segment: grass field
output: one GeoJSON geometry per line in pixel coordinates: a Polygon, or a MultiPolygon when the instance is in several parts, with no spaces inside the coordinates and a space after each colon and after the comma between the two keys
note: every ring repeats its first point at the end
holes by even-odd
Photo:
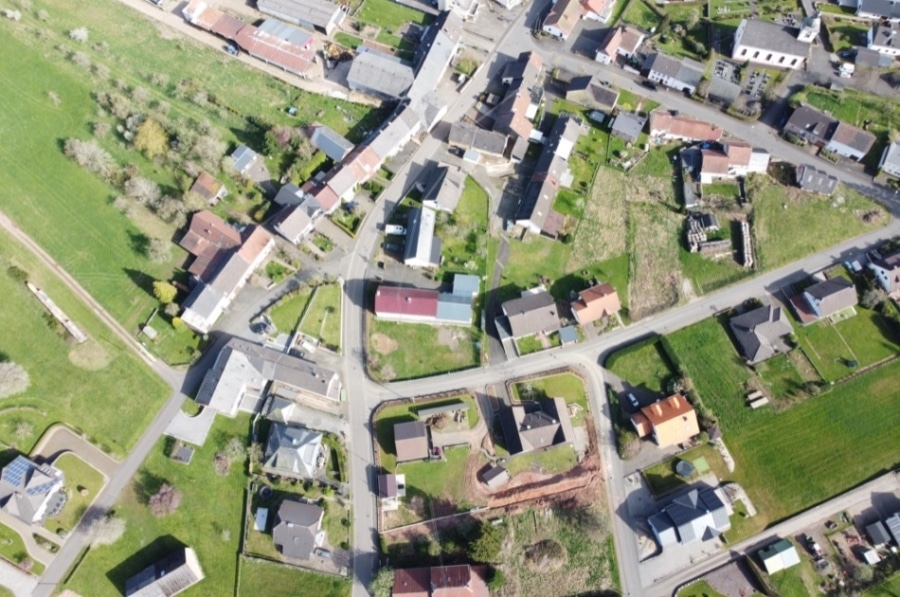
{"type": "Polygon", "coordinates": [[[465,187],[456,210],[449,217],[439,214],[436,234],[442,241],[442,254],[443,260],[438,277],[443,277],[448,273],[462,273],[484,277],[486,268],[489,198],[485,191],[470,177],[466,177],[465,187]]]}
{"type": "Polygon", "coordinates": [[[682,281],[679,258],[680,244],[679,240],[682,228],[682,217],[651,199],[656,187],[662,187],[658,192],[671,193],[671,181],[647,177],[644,181],[645,198],[651,201],[633,203],[630,210],[629,239],[631,262],[630,266],[629,313],[632,319],[640,319],[678,304],[682,297],[682,281]]]}
{"type": "Polygon", "coordinates": [[[337,284],[327,284],[316,287],[300,326],[300,331],[315,338],[319,338],[322,343],[331,350],[340,352],[341,332],[341,302],[342,288],[337,284]]]}
{"type": "MultiPolygon", "coordinates": [[[[566,266],[572,247],[567,244],[534,235],[527,235],[523,240],[509,243],[509,257],[506,267],[502,270],[499,298],[504,301],[519,297],[522,290],[533,288],[540,284],[540,275],[552,280],[563,278],[567,272],[566,266]]],[[[555,296],[559,299],[565,297],[555,296]]]]}
{"type": "Polygon", "coordinates": [[[546,474],[558,474],[568,471],[577,464],[576,453],[570,445],[561,445],[548,450],[517,455],[509,458],[506,467],[511,476],[528,471],[537,471],[546,474]]]}
{"type": "Polygon", "coordinates": [[[695,473],[692,477],[685,479],[676,474],[675,467],[678,462],[682,460],[692,462],[700,458],[704,458],[712,471],[719,480],[727,479],[730,475],[720,453],[712,446],[705,444],[681,453],[675,457],[667,459],[643,470],[642,472],[652,492],[658,497],[685,486],[698,478],[700,473],[695,473]]]}
{"type": "Polygon", "coordinates": [[[270,597],[291,597],[301,593],[325,597],[349,597],[352,585],[346,580],[322,574],[318,574],[293,567],[242,557],[240,561],[240,581],[237,593],[237,597],[251,597],[259,595],[270,597]]]}
{"type": "Polygon", "coordinates": [[[516,349],[519,355],[522,356],[543,350],[543,343],[535,336],[527,336],[516,340],[515,341],[516,349]]]}
{"type": "MultiPolygon", "coordinates": [[[[0,557],[14,564],[19,564],[25,559],[30,557],[20,536],[17,532],[4,525],[0,524],[0,557]]],[[[43,564],[34,560],[31,572],[36,575],[42,574],[45,568],[43,564]]]]}
{"type": "Polygon", "coordinates": [[[643,343],[635,348],[628,347],[613,354],[607,361],[605,367],[631,385],[652,392],[660,394],[664,393],[666,383],[675,373],[660,342],[643,343]]]}
{"type": "Polygon", "coordinates": [[[705,581],[700,581],[692,583],[678,591],[677,597],[725,597],[724,595],[716,591],[705,581]]]}
{"type": "Polygon", "coordinates": [[[897,574],[882,584],[863,593],[864,597],[894,597],[900,593],[900,574],[897,574]]]}
{"type": "Polygon", "coordinates": [[[231,437],[246,438],[250,427],[249,415],[240,415],[236,419],[218,418],[205,445],[197,450],[190,465],[179,464],[169,459],[164,452],[167,440],[161,439],[114,507],[115,514],[125,519],[127,526],[125,535],[113,545],[98,547],[88,552],[64,587],[83,595],[102,596],[122,595],[126,579],[181,545],[188,545],[195,549],[206,574],[205,580],[188,591],[184,595],[218,595],[233,594],[235,587],[241,526],[244,504],[244,490],[247,482],[246,467],[241,463],[234,463],[227,476],[216,474],[213,463],[215,453],[223,448],[231,437]],[[160,518],[153,517],[145,501],[165,481],[184,493],[181,506],[174,514],[160,518]]]}
{"type": "MultiPolygon", "coordinates": [[[[814,571],[809,559],[801,556],[799,564],[771,575],[769,579],[776,589],[780,597],[805,597],[817,593],[821,582],[821,576],[814,571]]],[[[805,549],[796,546],[798,553],[803,553],[805,549]]]]}
{"type": "Polygon", "coordinates": [[[538,400],[557,397],[563,397],[567,404],[577,404],[582,410],[572,420],[573,425],[581,424],[585,416],[589,411],[586,388],[582,379],[573,373],[563,373],[544,377],[538,378],[514,384],[512,390],[512,398],[517,401],[525,400],[538,400]]]}
{"type": "Polygon", "coordinates": [[[622,21],[637,26],[645,31],[649,31],[658,26],[661,20],[659,16],[642,0],[630,0],[626,9],[622,17],[622,21]]]}
{"type": "Polygon", "coordinates": [[[312,287],[305,287],[300,290],[280,300],[276,305],[269,310],[269,315],[274,325],[280,333],[291,334],[297,326],[301,317],[306,309],[313,292],[312,287]]]}
{"type": "Polygon", "coordinates": [[[449,508],[460,512],[481,504],[467,503],[465,488],[465,469],[469,451],[467,446],[444,450],[445,460],[401,463],[396,467],[398,472],[406,475],[407,493],[407,501],[416,497],[425,498],[426,518],[432,518],[436,505],[443,511],[449,508]],[[434,504],[437,500],[441,504],[434,504]]]}
{"type": "Polygon", "coordinates": [[[68,492],[68,500],[59,516],[46,521],[44,525],[50,531],[56,533],[60,528],[70,532],[77,524],[89,506],[96,498],[105,481],[103,475],[98,471],[74,454],[69,453],[61,456],[52,465],[64,472],[65,478],[65,486],[68,492]],[[86,490],[86,495],[81,494],[82,489],[86,490]]]}
{"type": "Polygon", "coordinates": [[[481,362],[480,333],[478,329],[420,324],[388,322],[373,318],[369,320],[368,365],[371,375],[384,380],[409,379],[469,368],[476,366],[481,362]]]}
{"type": "Polygon", "coordinates": [[[355,15],[358,20],[378,26],[393,33],[407,23],[414,23],[420,25],[425,25],[431,22],[432,17],[422,12],[389,0],[365,0],[362,6],[355,15]]]}
{"type": "Polygon", "coordinates": [[[128,350],[117,337],[52,274],[4,233],[0,233],[0,291],[4,306],[0,313],[0,352],[6,358],[23,366],[30,375],[31,385],[24,393],[4,399],[0,414],[0,439],[28,454],[46,428],[55,423],[63,422],[84,432],[92,442],[114,456],[124,456],[150,421],[169,392],[168,387],[128,350]],[[13,263],[28,272],[31,281],[46,292],[56,303],[90,338],[85,344],[70,344],[47,325],[45,308],[24,285],[13,280],[5,271],[13,263]],[[17,429],[29,432],[17,434],[17,429]]]}
{"type": "Polygon", "coordinates": [[[802,388],[804,381],[789,355],[778,355],[754,366],[755,370],[774,398],[785,398],[796,392],[802,388]]]}
{"type": "MultiPolygon", "coordinates": [[[[626,199],[629,180],[624,173],[608,168],[601,167],[597,171],[595,182],[584,210],[584,215],[577,225],[572,253],[568,263],[570,269],[584,267],[596,261],[603,261],[624,254],[627,249],[627,227],[628,209],[626,199]]],[[[625,295],[625,291],[620,291],[620,295],[625,295]]]]}

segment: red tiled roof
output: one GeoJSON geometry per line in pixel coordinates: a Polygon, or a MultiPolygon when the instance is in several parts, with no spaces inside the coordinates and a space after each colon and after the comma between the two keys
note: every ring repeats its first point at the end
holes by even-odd
{"type": "Polygon", "coordinates": [[[729,142],[726,146],[726,151],[730,165],[740,165],[745,166],[749,165],[752,154],[752,148],[749,144],[742,142],[729,142]]]}
{"type": "Polygon", "coordinates": [[[588,323],[617,312],[621,308],[620,300],[616,291],[609,283],[602,283],[579,292],[579,299],[572,303],[573,310],[579,323],[588,323]]]}
{"type": "Polygon", "coordinates": [[[605,53],[611,57],[615,57],[617,51],[622,41],[623,33],[623,27],[618,27],[613,29],[606,39],[602,47],[605,53]]]}
{"type": "Polygon", "coordinates": [[[668,110],[658,109],[650,113],[650,132],[665,131],[673,136],[700,141],[720,141],[724,131],[701,120],[686,118],[672,115],[668,110]]]}
{"type": "Polygon", "coordinates": [[[707,149],[701,149],[702,159],[701,172],[715,174],[727,174],[729,169],[729,157],[720,151],[707,149]]]}
{"type": "Polygon", "coordinates": [[[375,300],[375,315],[400,315],[424,317],[436,317],[439,293],[435,290],[419,289],[405,287],[387,286],[382,285],[377,288],[375,300]]]}
{"type": "Polygon", "coordinates": [[[393,597],[429,597],[430,583],[430,568],[416,568],[414,569],[399,569],[394,571],[394,582],[392,592],[393,597]]]}
{"type": "Polygon", "coordinates": [[[236,40],[238,44],[250,54],[288,70],[301,73],[307,71],[315,56],[315,52],[310,48],[304,48],[264,32],[251,25],[247,25],[238,32],[236,40]]]}
{"type": "Polygon", "coordinates": [[[241,242],[240,235],[237,230],[230,226],[223,220],[211,212],[204,210],[194,214],[191,220],[189,228],[179,244],[190,253],[196,256],[202,255],[211,244],[218,250],[226,250],[239,246],[241,242]]]}
{"type": "Polygon", "coordinates": [[[608,3],[608,0],[582,0],[581,5],[587,10],[594,13],[599,14],[605,9],[608,3]]]}
{"type": "Polygon", "coordinates": [[[252,264],[266,248],[272,240],[272,235],[260,226],[256,226],[238,251],[238,255],[248,263],[252,264]]]}
{"type": "Polygon", "coordinates": [[[222,189],[223,184],[205,171],[202,171],[192,186],[190,190],[208,201],[213,200],[222,189]]]}
{"type": "Polygon", "coordinates": [[[544,21],[544,26],[554,26],[567,35],[571,34],[574,27],[580,17],[581,7],[576,0],[558,0],[552,6],[547,16],[544,21]]]}

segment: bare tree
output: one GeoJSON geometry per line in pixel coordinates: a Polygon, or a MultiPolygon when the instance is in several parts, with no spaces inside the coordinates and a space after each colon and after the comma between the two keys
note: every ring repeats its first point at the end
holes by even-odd
{"type": "Polygon", "coordinates": [[[92,131],[95,137],[102,138],[108,135],[111,129],[111,125],[108,123],[103,121],[99,121],[92,124],[92,131]]]}
{"type": "Polygon", "coordinates": [[[208,135],[200,135],[191,148],[191,155],[198,160],[205,169],[212,170],[216,168],[225,151],[226,147],[225,143],[215,137],[208,135]]]}
{"type": "Polygon", "coordinates": [[[108,79],[110,75],[110,71],[108,67],[101,63],[95,63],[92,67],[92,71],[94,75],[100,79],[104,80],[108,79]]]}
{"type": "Polygon", "coordinates": [[[68,32],[69,37],[73,40],[80,43],[84,43],[88,41],[89,35],[89,30],[85,27],[78,27],[80,28],[73,29],[68,32]]]}
{"type": "Polygon", "coordinates": [[[78,51],[71,54],[70,58],[73,63],[83,68],[90,68],[91,64],[91,60],[86,53],[78,51]]]}
{"type": "Polygon", "coordinates": [[[126,522],[124,519],[108,515],[103,516],[95,512],[87,515],[85,519],[87,540],[92,547],[114,544],[123,536],[126,529],[126,522]]]}
{"type": "Polygon", "coordinates": [[[37,12],[37,18],[41,21],[46,23],[49,19],[49,14],[46,10],[42,9],[37,12]]]}
{"type": "Polygon", "coordinates": [[[159,263],[167,261],[171,255],[171,243],[159,238],[151,238],[147,246],[147,256],[153,261],[159,263]]]}
{"type": "Polygon", "coordinates": [[[30,378],[27,372],[23,367],[12,361],[0,362],[0,398],[4,398],[21,393],[27,390],[30,384],[30,378]]]}
{"type": "Polygon", "coordinates": [[[179,222],[184,222],[185,218],[184,214],[186,209],[183,203],[169,196],[164,196],[158,203],[156,207],[156,214],[165,221],[176,225],[176,227],[180,227],[179,222]]]}
{"type": "Polygon", "coordinates": [[[163,483],[158,492],[150,497],[148,505],[154,516],[161,517],[175,512],[178,508],[182,500],[182,493],[177,489],[167,483],[163,483]]]}
{"type": "Polygon", "coordinates": [[[107,179],[111,177],[115,169],[115,163],[111,155],[105,150],[94,140],[84,141],[77,139],[67,139],[65,143],[64,150],[66,156],[72,159],[79,165],[91,172],[107,179]]]}
{"type": "Polygon", "coordinates": [[[161,192],[158,184],[153,181],[141,176],[134,176],[125,182],[124,189],[128,196],[145,205],[153,205],[161,198],[161,192]]]}
{"type": "Polygon", "coordinates": [[[240,461],[244,460],[247,456],[247,449],[243,440],[238,437],[232,437],[225,446],[225,452],[231,462],[240,461]]]}
{"type": "Polygon", "coordinates": [[[182,196],[182,201],[185,207],[189,211],[194,212],[202,210],[207,207],[207,200],[195,192],[189,191],[182,196]]]}
{"type": "Polygon", "coordinates": [[[148,104],[152,97],[146,88],[138,86],[131,90],[131,98],[136,102],[142,104],[148,104]]]}

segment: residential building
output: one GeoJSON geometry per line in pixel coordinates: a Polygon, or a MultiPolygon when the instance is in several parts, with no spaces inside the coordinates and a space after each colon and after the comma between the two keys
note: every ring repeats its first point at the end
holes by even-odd
{"type": "Polygon", "coordinates": [[[578,0],[554,0],[547,15],[544,19],[542,25],[542,31],[560,40],[566,40],[572,32],[582,14],[582,7],[578,0]]]}
{"type": "Polygon", "coordinates": [[[307,77],[311,66],[315,61],[315,53],[312,36],[305,32],[292,26],[274,19],[266,19],[259,27],[247,25],[240,29],[235,40],[246,52],[252,56],[303,78],[307,77]]]}
{"type": "Polygon", "coordinates": [[[872,148],[876,140],[875,135],[851,125],[839,121],[827,143],[824,149],[830,152],[859,161],[861,161],[872,148]]]}
{"type": "Polygon", "coordinates": [[[441,240],[434,235],[436,215],[435,210],[425,207],[415,207],[409,210],[406,243],[404,253],[404,263],[411,267],[434,268],[439,266],[441,262],[441,240]]]}
{"type": "Polygon", "coordinates": [[[701,149],[701,162],[700,179],[702,184],[707,184],[720,179],[733,179],[745,176],[751,173],[766,173],[770,156],[764,149],[754,147],[742,142],[732,141],[723,144],[721,149],[701,149]]]}
{"type": "Polygon", "coordinates": [[[649,54],[642,67],[642,73],[650,80],[679,91],[685,91],[693,94],[703,77],[705,68],[702,64],[686,58],[679,60],[661,53],[649,54]]]}
{"type": "Polygon", "coordinates": [[[890,536],[887,529],[884,524],[879,520],[871,524],[866,527],[866,533],[870,539],[872,546],[876,549],[880,549],[886,547],[890,542],[890,536]]]}
{"type": "Polygon", "coordinates": [[[781,539],[766,548],[759,551],[758,555],[766,573],[770,575],[791,567],[800,563],[800,558],[793,544],[788,539],[781,539]]]}
{"type": "Polygon", "coordinates": [[[18,455],[0,471],[0,509],[28,525],[41,523],[46,517],[57,516],[67,501],[64,491],[64,472],[48,464],[38,464],[22,455],[18,455]]]}
{"type": "Polygon", "coordinates": [[[539,157],[531,178],[521,197],[515,218],[515,223],[533,233],[554,237],[558,236],[565,219],[551,208],[560,188],[570,188],[574,178],[568,166],[568,161],[578,139],[584,130],[581,122],[567,114],[561,114],[556,120],[539,157]]]}
{"type": "Polygon", "coordinates": [[[391,593],[393,597],[489,597],[489,591],[486,584],[488,570],[487,566],[454,565],[452,566],[439,566],[428,568],[398,569],[394,571],[394,582],[391,593]]]}
{"type": "Polygon", "coordinates": [[[608,22],[616,2],[609,0],[581,0],[582,18],[597,21],[604,23],[608,22]]]}
{"type": "Polygon", "coordinates": [[[855,54],[854,63],[857,68],[876,69],[888,69],[893,65],[894,57],[880,53],[871,49],[863,47],[858,47],[855,54]]]}
{"type": "Polygon", "coordinates": [[[288,205],[281,209],[271,223],[273,229],[292,244],[297,244],[314,230],[316,222],[323,213],[322,208],[315,199],[307,195],[299,205],[288,205]]]}
{"type": "Polygon", "coordinates": [[[279,476],[300,479],[315,479],[326,458],[322,434],[303,427],[292,426],[282,423],[272,422],[267,441],[262,468],[264,472],[279,476]]]}
{"type": "Polygon", "coordinates": [[[501,424],[507,449],[510,455],[539,451],[562,445],[572,445],[574,441],[574,432],[564,397],[556,397],[535,401],[524,401],[501,411],[501,424]]]}
{"type": "Polygon", "coordinates": [[[289,558],[304,560],[309,560],[314,549],[322,544],[324,540],[324,533],[321,528],[324,510],[319,506],[290,499],[284,499],[278,508],[272,532],[274,544],[281,554],[289,558]]]}
{"type": "Polygon", "coordinates": [[[322,125],[316,125],[313,130],[310,140],[311,144],[321,151],[336,163],[342,162],[347,155],[354,149],[354,145],[345,138],[329,127],[322,125]]]}
{"type": "Polygon", "coordinates": [[[641,31],[629,25],[616,27],[611,29],[597,51],[595,56],[595,60],[604,64],[610,64],[616,61],[617,57],[622,57],[626,59],[632,59],[643,42],[645,38],[645,34],[641,31]]]}
{"type": "Polygon", "coordinates": [[[402,462],[426,459],[429,455],[429,449],[428,432],[426,427],[422,421],[409,421],[395,424],[393,428],[395,448],[397,462],[402,462]]]}
{"type": "MultiPolygon", "coordinates": [[[[368,149],[377,156],[379,165],[397,154],[422,128],[421,121],[408,103],[398,107],[394,117],[368,143],[368,149]]],[[[358,172],[356,177],[358,181],[364,180],[371,175],[366,171],[362,177],[358,172]]],[[[350,167],[354,165],[349,163],[350,167]]]]}
{"type": "Polygon", "coordinates": [[[635,113],[623,111],[619,111],[615,117],[611,125],[611,134],[624,140],[629,143],[636,143],[647,121],[647,117],[635,113]]]}
{"type": "Polygon", "coordinates": [[[885,519],[884,522],[888,529],[888,530],[896,545],[900,546],[900,512],[896,512],[890,517],[885,519]]]}
{"type": "Polygon", "coordinates": [[[838,276],[814,284],[806,288],[803,292],[804,299],[817,318],[827,318],[843,310],[854,307],[858,302],[857,292],[853,283],[846,278],[838,276]]]}
{"type": "Polygon", "coordinates": [[[398,509],[400,499],[406,496],[405,474],[380,474],[378,477],[378,495],[381,505],[383,511],[394,511],[398,509]]]}
{"type": "Polygon", "coordinates": [[[323,402],[328,405],[339,401],[341,384],[337,372],[264,346],[232,338],[220,352],[212,368],[207,371],[196,397],[196,402],[227,416],[234,417],[239,410],[253,413],[258,412],[264,397],[268,394],[299,401],[323,402]]]}
{"type": "Polygon", "coordinates": [[[663,108],[658,108],[650,112],[649,119],[649,136],[657,139],[693,142],[699,141],[716,142],[720,141],[724,131],[704,121],[681,116],[677,113],[663,108]]]}
{"type": "Polygon", "coordinates": [[[662,448],[686,442],[700,433],[699,427],[695,410],[686,397],[680,394],[675,394],[642,408],[631,417],[631,422],[639,437],[645,437],[651,434],[654,441],[662,448]]]}
{"type": "Polygon", "coordinates": [[[863,18],[894,23],[900,23],[900,3],[896,0],[858,0],[856,15],[863,18]]]}
{"type": "Polygon", "coordinates": [[[438,164],[432,171],[425,183],[421,201],[424,207],[448,213],[454,213],[465,188],[467,174],[455,165],[438,164]]]}
{"type": "Polygon", "coordinates": [[[622,307],[616,290],[608,282],[594,285],[578,293],[578,298],[571,302],[571,306],[574,317],[578,323],[584,325],[600,319],[614,316],[622,307]]]}
{"type": "Polygon", "coordinates": [[[570,101],[591,109],[601,111],[607,114],[614,111],[620,94],[595,76],[581,76],[572,79],[567,87],[565,98],[570,101]]]}
{"type": "Polygon", "coordinates": [[[561,326],[556,302],[550,294],[543,288],[539,287],[528,291],[523,291],[520,298],[511,300],[502,304],[503,315],[507,318],[512,339],[517,339],[538,334],[548,334],[558,330],[561,326]]]}
{"type": "Polygon", "coordinates": [[[201,171],[189,191],[201,197],[211,205],[215,205],[219,200],[227,196],[228,191],[224,184],[205,171],[201,171]]]}
{"type": "Polygon", "coordinates": [[[900,250],[895,250],[891,252],[877,257],[869,261],[869,267],[873,273],[880,287],[889,295],[896,296],[900,290],[900,250]]]}
{"type": "Polygon", "coordinates": [[[649,517],[648,522],[659,545],[663,548],[677,544],[686,545],[715,538],[731,528],[729,517],[731,513],[727,500],[720,495],[720,490],[707,487],[702,489],[694,488],[685,495],[676,498],[658,513],[649,517]]]}
{"type": "Polygon", "coordinates": [[[415,79],[413,66],[398,58],[370,49],[359,52],[353,60],[347,77],[348,85],[351,90],[357,91],[389,101],[403,98],[415,79]]]}
{"type": "Polygon", "coordinates": [[[178,244],[194,257],[188,269],[190,274],[200,281],[206,281],[210,280],[230,252],[241,245],[241,235],[238,231],[212,212],[205,210],[193,214],[188,229],[178,244]]]}
{"type": "Polygon", "coordinates": [[[809,105],[803,104],[796,108],[782,129],[785,134],[790,133],[798,136],[808,143],[821,147],[827,143],[838,123],[836,119],[809,105]]]}
{"type": "Polygon", "coordinates": [[[782,308],[768,305],[747,312],[731,318],[729,325],[736,341],[740,352],[750,364],[757,364],[775,355],[787,353],[790,349],[783,338],[794,331],[782,308]]]}
{"type": "Polygon", "coordinates": [[[535,52],[522,52],[517,59],[505,65],[501,80],[508,86],[504,97],[494,111],[494,131],[522,138],[527,141],[532,138],[534,131],[532,121],[535,117],[543,99],[543,91],[540,83],[543,66],[542,58],[535,52]]]}
{"type": "Polygon", "coordinates": [[[828,196],[832,195],[838,183],[838,179],[816,168],[806,164],[802,164],[796,168],[795,172],[797,184],[800,188],[806,191],[828,196]]]}
{"type": "Polygon", "coordinates": [[[803,69],[809,56],[812,39],[818,34],[818,20],[812,21],[800,29],[757,19],[743,19],[734,35],[734,44],[731,56],[733,60],[742,62],[746,61],[780,68],[803,69]],[[815,33],[810,37],[808,27],[815,27],[815,33]]]}
{"type": "Polygon", "coordinates": [[[450,147],[458,148],[464,151],[474,150],[480,154],[490,157],[503,158],[507,143],[507,136],[503,133],[481,129],[475,125],[467,122],[455,122],[451,124],[448,141],[450,147]]]}
{"type": "Polygon", "coordinates": [[[884,151],[878,168],[883,172],[892,176],[900,178],[900,141],[894,141],[887,146],[884,151]]]}
{"type": "Polygon", "coordinates": [[[183,547],[151,565],[126,580],[125,585],[125,595],[129,597],[171,597],[184,591],[203,580],[205,577],[195,551],[189,547],[183,547]]]}
{"type": "Polygon", "coordinates": [[[299,25],[308,29],[319,31],[329,36],[333,33],[343,19],[345,14],[341,7],[326,0],[257,0],[257,7],[262,12],[287,22],[299,25]]]}
{"type": "Polygon", "coordinates": [[[384,285],[380,285],[376,291],[374,310],[376,318],[404,322],[438,324],[471,325],[473,317],[472,305],[480,289],[480,280],[477,276],[460,274],[455,274],[450,292],[384,285]]]}
{"type": "Polygon", "coordinates": [[[867,33],[867,48],[874,50],[884,55],[895,57],[900,55],[900,23],[893,22],[875,24],[867,33]]]}
{"type": "Polygon", "coordinates": [[[231,155],[232,160],[235,171],[239,174],[244,175],[261,157],[254,151],[245,145],[242,144],[237,147],[231,155]]]}
{"type": "Polygon", "coordinates": [[[419,116],[425,130],[430,130],[448,109],[436,92],[444,75],[457,52],[462,35],[463,27],[461,17],[454,11],[442,11],[426,30],[417,48],[415,61],[416,69],[415,79],[407,94],[412,107],[419,116]]]}

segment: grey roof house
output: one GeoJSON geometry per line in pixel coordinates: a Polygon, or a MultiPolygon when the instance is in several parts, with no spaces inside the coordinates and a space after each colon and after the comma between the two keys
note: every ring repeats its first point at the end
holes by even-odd
{"type": "Polygon", "coordinates": [[[440,238],[436,237],[434,232],[435,228],[436,212],[428,207],[416,207],[409,210],[407,226],[407,234],[404,255],[404,263],[409,266],[426,268],[437,267],[441,264],[441,250],[442,244],[440,238]]]}
{"type": "Polygon", "coordinates": [[[838,123],[836,119],[808,105],[801,105],[793,112],[783,128],[783,132],[797,135],[812,144],[822,146],[826,144],[838,123]]]}
{"type": "Polygon", "coordinates": [[[322,434],[302,427],[296,427],[276,422],[272,422],[267,442],[262,469],[266,472],[281,476],[303,479],[310,479],[315,478],[325,459],[325,453],[323,449],[322,434]]]}
{"type": "Polygon", "coordinates": [[[205,578],[195,551],[191,548],[185,547],[172,553],[144,569],[126,580],[125,593],[126,597],[170,597],[181,593],[205,578]]]}
{"type": "Polygon", "coordinates": [[[890,537],[884,524],[880,521],[876,521],[866,527],[866,532],[870,539],[873,546],[877,549],[884,547],[890,542],[890,537]]]}
{"type": "Polygon", "coordinates": [[[545,450],[558,445],[572,444],[574,440],[574,432],[564,397],[556,397],[549,399],[524,402],[512,406],[501,413],[501,425],[510,455],[545,450]]]}
{"type": "Polygon", "coordinates": [[[350,89],[388,100],[396,100],[402,98],[413,83],[415,78],[413,69],[411,65],[395,57],[372,50],[367,50],[359,52],[353,60],[347,78],[350,89]]]}
{"type": "Polygon", "coordinates": [[[231,155],[231,156],[235,170],[240,174],[244,174],[256,161],[260,157],[257,153],[245,145],[239,145],[231,155]]]}
{"type": "Polygon", "coordinates": [[[340,163],[355,147],[352,143],[332,129],[324,125],[317,125],[314,129],[310,139],[311,144],[315,147],[320,150],[336,163],[340,163]]]}
{"type": "Polygon", "coordinates": [[[790,350],[783,337],[793,332],[792,328],[782,308],[768,305],[753,310],[732,318],[729,323],[733,334],[737,342],[741,353],[750,364],[755,364],[781,353],[785,353],[790,350]]]}
{"type": "Polygon", "coordinates": [[[393,428],[395,447],[397,462],[427,459],[429,450],[428,443],[428,434],[427,429],[423,422],[419,421],[409,421],[395,424],[393,428]]]}
{"type": "Polygon", "coordinates": [[[320,506],[288,499],[284,499],[281,503],[277,511],[275,522],[272,533],[274,543],[282,555],[295,559],[308,560],[312,554],[314,548],[322,544],[325,536],[320,532],[324,511],[320,506]]]}
{"type": "Polygon", "coordinates": [[[326,0],[257,0],[257,7],[262,12],[289,22],[330,35],[343,19],[345,13],[342,11],[341,7],[326,0]]]}
{"type": "Polygon", "coordinates": [[[440,322],[464,325],[471,325],[473,317],[473,303],[480,290],[480,277],[466,274],[454,274],[452,287],[450,292],[442,292],[438,295],[436,320],[440,322]]]}
{"type": "Polygon", "coordinates": [[[729,508],[719,494],[719,489],[707,488],[702,489],[694,488],[686,494],[673,500],[658,513],[649,517],[648,522],[661,548],[677,544],[685,545],[714,538],[731,528],[729,517],[731,513],[729,508]]]}
{"type": "Polygon", "coordinates": [[[507,136],[499,132],[482,129],[471,123],[465,122],[453,122],[451,126],[448,141],[448,145],[466,150],[471,149],[489,156],[502,157],[507,144],[507,136]]]}
{"type": "Polygon", "coordinates": [[[307,196],[301,204],[284,206],[270,223],[274,230],[291,243],[296,244],[313,231],[317,220],[324,213],[321,207],[313,197],[307,196]]]}
{"type": "Polygon", "coordinates": [[[611,132],[613,135],[623,139],[628,142],[636,143],[647,121],[647,118],[638,114],[624,111],[620,111],[614,118],[611,128],[611,132]]]}
{"type": "Polygon", "coordinates": [[[516,339],[542,333],[546,334],[556,331],[561,327],[558,310],[555,299],[543,287],[529,291],[523,292],[520,298],[511,300],[502,304],[503,313],[507,318],[512,338],[516,339]]]}
{"type": "Polygon", "coordinates": [[[433,169],[424,186],[424,190],[421,200],[423,206],[453,214],[459,202],[465,187],[466,173],[456,166],[441,164],[433,169]]]}
{"type": "Polygon", "coordinates": [[[837,178],[806,164],[802,164],[796,168],[795,174],[796,174],[797,185],[803,190],[828,196],[832,195],[838,182],[837,178]]]}
{"type": "Polygon", "coordinates": [[[855,306],[859,302],[855,286],[850,280],[842,277],[834,277],[807,287],[803,292],[804,299],[818,318],[825,318],[845,309],[855,306]]]}
{"type": "Polygon", "coordinates": [[[40,465],[19,454],[15,459],[4,467],[0,473],[0,509],[29,525],[39,523],[46,517],[57,515],[65,503],[65,497],[63,493],[64,475],[62,471],[48,464],[40,465]]]}
{"type": "Polygon", "coordinates": [[[693,94],[703,77],[705,68],[701,64],[685,58],[681,60],[676,59],[661,53],[656,53],[648,56],[642,67],[642,71],[649,80],[660,83],[668,87],[681,91],[688,91],[693,94]]]}
{"type": "Polygon", "coordinates": [[[569,100],[594,110],[598,110],[608,113],[616,107],[619,93],[607,85],[602,84],[596,76],[580,76],[572,79],[566,90],[565,98],[569,100]]]}
{"type": "Polygon", "coordinates": [[[894,294],[900,291],[900,249],[892,252],[880,255],[875,258],[870,260],[869,267],[874,274],[879,284],[884,291],[889,294],[894,294]]]}

